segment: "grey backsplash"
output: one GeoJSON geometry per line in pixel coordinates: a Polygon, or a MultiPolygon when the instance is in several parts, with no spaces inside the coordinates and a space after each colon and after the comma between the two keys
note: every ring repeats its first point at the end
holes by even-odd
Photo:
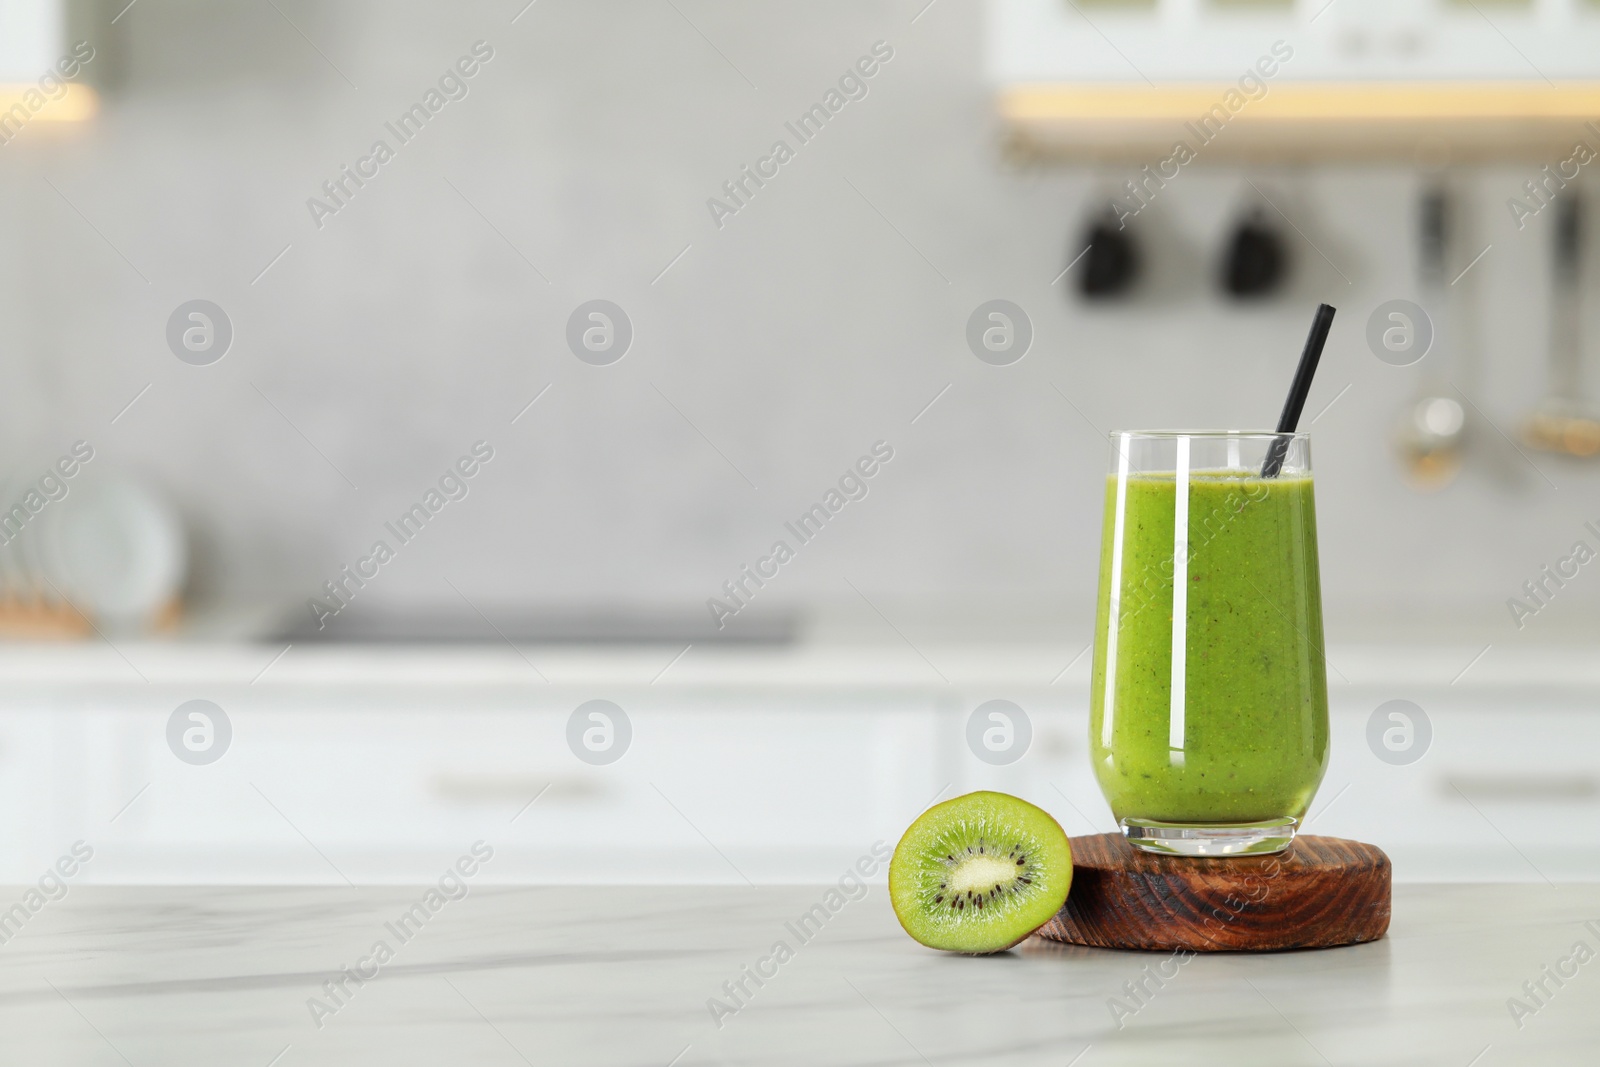
{"type": "Polygon", "coordinates": [[[1157,426],[1263,426],[1273,422],[1316,301],[1342,309],[1307,412],[1315,439],[1327,618],[1335,639],[1395,632],[1501,642],[1581,633],[1597,616],[1600,577],[1585,574],[1518,633],[1504,601],[1600,520],[1596,466],[1519,454],[1506,437],[1544,388],[1549,216],[1518,233],[1504,204],[1535,168],[1489,167],[1470,174],[1471,245],[1493,247],[1459,283],[1469,357],[1450,372],[1474,402],[1467,467],[1448,491],[1422,496],[1405,487],[1391,445],[1395,423],[1441,354],[1400,370],[1374,359],[1362,337],[1367,314],[1383,299],[1415,295],[1412,209],[1418,177],[1406,168],[1187,168],[1131,226],[1152,256],[1150,286],[1126,304],[1086,308],[1061,279],[1086,208],[1131,168],[1020,169],[1006,164],[981,63],[982,16],[974,3],[896,3],[585,3],[517,0],[450,4],[146,2],[95,28],[116,78],[97,120],[81,128],[31,128],[0,152],[0,300],[8,387],[0,391],[0,441],[19,467],[88,438],[105,461],[157,484],[180,506],[195,536],[193,594],[201,619],[271,606],[298,618],[323,582],[357,559],[478,440],[492,444],[494,460],[360,592],[352,612],[461,610],[461,595],[490,614],[624,609],[702,619],[706,600],[758,558],[878,440],[894,449],[868,487],[754,596],[752,610],[838,616],[893,640],[878,611],[912,637],[966,624],[976,636],[1090,630],[1109,429],[1157,426]],[[1297,225],[1293,291],[1255,307],[1220,300],[1213,265],[1251,178],[1297,225]],[[319,230],[305,203],[377,138],[479,39],[494,59],[319,230]],[[719,229],[706,201],[757,159],[878,40],[894,49],[869,86],[719,229]],[[1037,331],[1028,357],[1008,368],[979,363],[963,341],[968,314],[996,296],[1022,304],[1037,331]],[[228,357],[208,368],[180,364],[163,341],[168,315],[199,296],[221,304],[237,331],[228,357]],[[566,349],[568,314],[595,297],[624,307],[636,336],[620,363],[591,367],[566,349]]]}

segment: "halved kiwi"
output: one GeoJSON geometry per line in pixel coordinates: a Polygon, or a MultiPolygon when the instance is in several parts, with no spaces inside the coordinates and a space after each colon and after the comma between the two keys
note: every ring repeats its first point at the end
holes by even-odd
{"type": "Polygon", "coordinates": [[[902,926],[917,941],[931,948],[971,954],[995,953],[1014,946],[1056,915],[1066,900],[1073,870],[1068,837],[1050,814],[1018,797],[982,790],[931,807],[910,825],[896,848],[888,871],[891,903],[902,926]]]}

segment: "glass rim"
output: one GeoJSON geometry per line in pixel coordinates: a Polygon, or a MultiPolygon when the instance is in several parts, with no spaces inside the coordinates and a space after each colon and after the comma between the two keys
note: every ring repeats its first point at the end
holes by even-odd
{"type": "Polygon", "coordinates": [[[1108,433],[1108,438],[1114,440],[1120,438],[1136,438],[1158,440],[1184,438],[1223,439],[1309,440],[1310,434],[1306,431],[1281,432],[1266,430],[1204,430],[1181,429],[1177,430],[1115,430],[1108,433]]]}

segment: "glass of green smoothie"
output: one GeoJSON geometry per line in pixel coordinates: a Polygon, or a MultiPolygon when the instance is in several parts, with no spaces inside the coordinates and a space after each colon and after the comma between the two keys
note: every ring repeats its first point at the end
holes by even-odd
{"type": "Polygon", "coordinates": [[[1090,748],[1097,779],[1130,844],[1147,851],[1196,856],[1259,854],[1287,849],[1327,768],[1329,730],[1310,446],[1306,434],[1241,431],[1113,432],[1106,498],[1091,699],[1090,748]]]}

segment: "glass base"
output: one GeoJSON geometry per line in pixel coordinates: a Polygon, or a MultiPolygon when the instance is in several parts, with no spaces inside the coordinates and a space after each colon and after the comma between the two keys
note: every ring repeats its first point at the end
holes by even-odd
{"type": "Polygon", "coordinates": [[[1134,847],[1146,852],[1195,857],[1219,857],[1272,854],[1285,850],[1292,844],[1298,823],[1292,816],[1275,819],[1227,825],[1177,823],[1138,819],[1121,819],[1120,825],[1128,842],[1134,847]]]}

